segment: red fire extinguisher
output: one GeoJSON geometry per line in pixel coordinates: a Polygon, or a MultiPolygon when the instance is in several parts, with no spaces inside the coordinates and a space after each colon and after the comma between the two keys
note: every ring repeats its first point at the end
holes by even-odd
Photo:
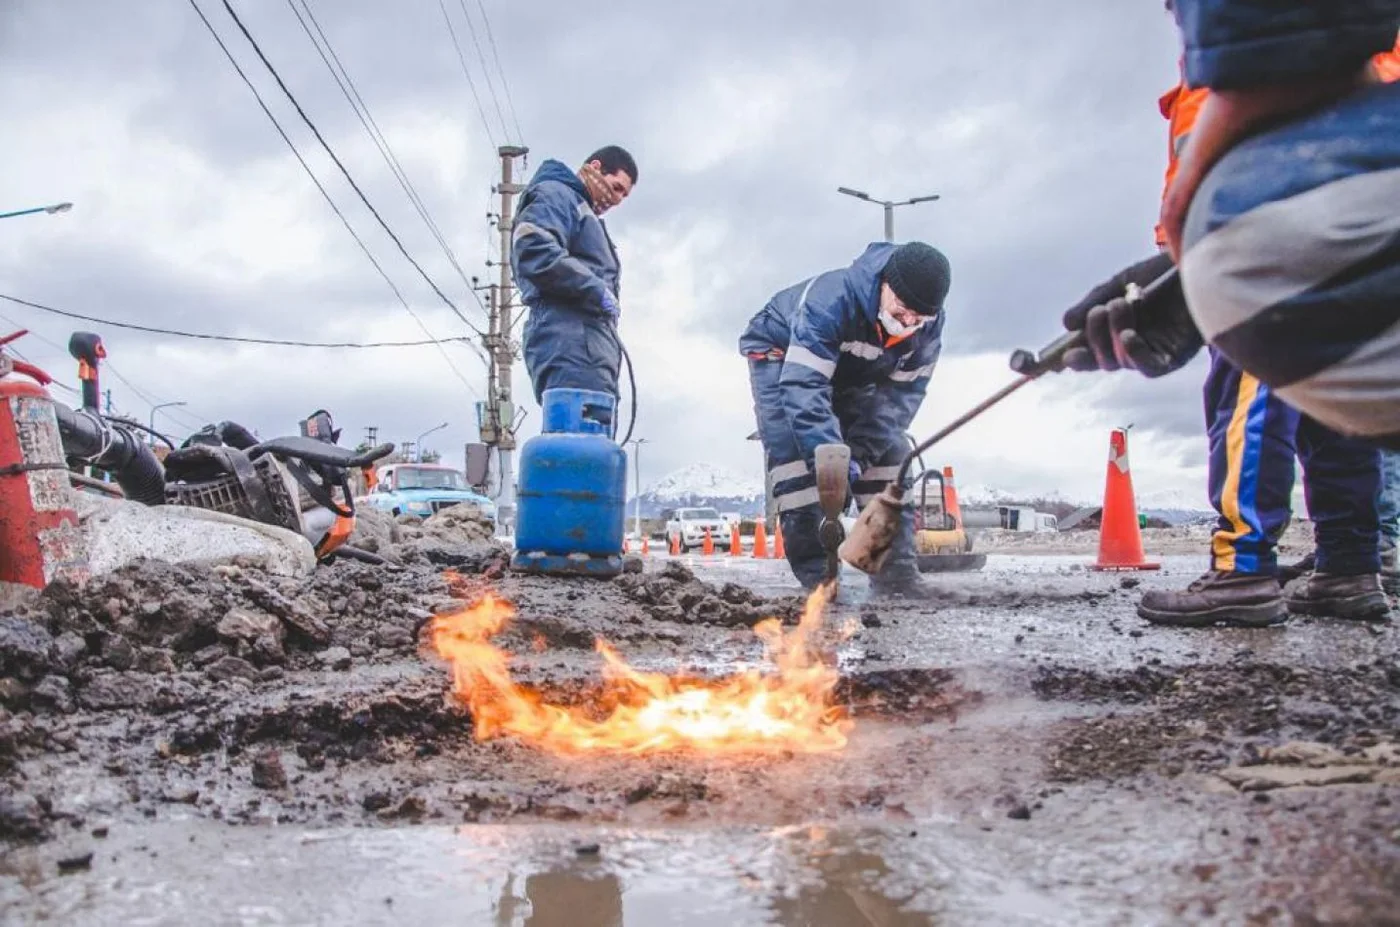
{"type": "Polygon", "coordinates": [[[59,576],[80,581],[88,576],[85,545],[74,507],[74,492],[68,475],[53,401],[45,388],[52,380],[44,371],[5,355],[2,348],[28,332],[22,330],[0,339],[0,582],[16,583],[41,588],[59,576]]]}

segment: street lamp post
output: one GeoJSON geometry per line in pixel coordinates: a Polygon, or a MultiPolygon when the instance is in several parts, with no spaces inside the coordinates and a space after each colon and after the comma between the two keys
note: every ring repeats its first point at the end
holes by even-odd
{"type": "Polygon", "coordinates": [[[35,214],[39,213],[54,214],[66,212],[72,209],[72,205],[69,201],[50,205],[0,213],[0,219],[35,214]]]}
{"type": "MultiPolygon", "coordinates": [[[[164,408],[175,407],[182,407],[188,404],[183,401],[175,401],[156,404],[152,405],[149,418],[149,428],[153,433],[155,430],[155,420],[157,411],[164,408]]],[[[152,443],[154,443],[154,438],[152,435],[152,443]]]]}
{"type": "Polygon", "coordinates": [[[902,201],[892,201],[875,199],[865,192],[839,186],[838,192],[855,198],[882,206],[884,210],[884,223],[885,241],[894,241],[894,231],[893,210],[897,207],[935,201],[940,199],[940,195],[935,194],[915,197],[902,201]]]}
{"type": "Polygon", "coordinates": [[[641,494],[640,471],[640,445],[648,443],[646,438],[638,438],[628,442],[633,446],[634,492],[634,529],[640,544],[641,534],[640,500],[641,494]]]}
{"type": "Polygon", "coordinates": [[[431,434],[448,427],[448,423],[444,422],[420,434],[414,443],[417,451],[415,462],[421,463],[423,456],[423,438],[431,434]]]}

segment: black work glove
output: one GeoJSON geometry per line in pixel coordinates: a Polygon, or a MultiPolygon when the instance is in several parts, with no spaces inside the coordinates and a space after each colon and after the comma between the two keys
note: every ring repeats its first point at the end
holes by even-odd
{"type": "Polygon", "coordinates": [[[1129,285],[1145,288],[1175,266],[1169,254],[1163,253],[1131,266],[1093,289],[1077,304],[1065,313],[1063,321],[1067,331],[1084,331],[1089,346],[1069,350],[1064,357],[1065,367],[1078,371],[1135,369],[1150,378],[1159,377],[1184,367],[1203,347],[1204,340],[1189,313],[1179,278],[1158,292],[1133,303],[1125,298],[1129,285]]]}

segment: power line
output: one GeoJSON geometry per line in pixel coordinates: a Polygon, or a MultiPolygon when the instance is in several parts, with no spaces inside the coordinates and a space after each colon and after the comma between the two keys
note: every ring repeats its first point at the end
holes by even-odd
{"type": "MultiPolygon", "coordinates": [[[[68,349],[49,338],[27,326],[22,324],[4,315],[0,315],[0,320],[12,326],[17,330],[23,330],[36,339],[66,355],[68,349]]],[[[4,350],[14,354],[22,360],[35,366],[39,366],[32,361],[12,343],[4,346],[4,350]]],[[[79,390],[67,384],[54,379],[51,383],[71,393],[79,393],[79,390]]]]}
{"type": "Polygon", "coordinates": [[[199,417],[197,410],[184,411],[188,406],[183,407],[171,405],[166,401],[138,387],[115,367],[110,360],[105,360],[101,369],[115,377],[147,405],[153,407],[158,405],[165,406],[164,410],[169,417],[177,419],[183,419],[187,427],[199,428],[214,419],[207,419],[203,422],[198,421],[199,417]]]}
{"type": "Polygon", "coordinates": [[[194,409],[187,404],[173,405],[167,400],[153,394],[142,388],[138,387],[115,366],[109,358],[103,361],[100,369],[112,375],[148,406],[166,406],[163,410],[171,419],[182,419],[185,426],[197,429],[216,419],[201,416],[201,410],[194,409]]]}
{"type": "Polygon", "coordinates": [[[403,306],[415,319],[428,335],[433,337],[409,306],[402,294],[334,201],[269,108],[259,93],[201,9],[194,0],[189,0],[191,5],[240,78],[252,93],[259,106],[296,158],[298,162],[374,268],[380,275],[403,306]]]}
{"type": "Polygon", "coordinates": [[[305,11],[306,19],[298,9],[296,0],[286,1],[336,82],[360,122],[417,212],[423,220],[463,282],[470,286],[470,280],[462,268],[445,237],[409,178],[350,75],[318,21],[307,0],[301,0],[301,6],[305,11]]]}
{"type": "MultiPolygon", "coordinates": [[[[158,401],[145,391],[137,387],[116,369],[109,360],[104,360],[100,368],[108,371],[140,398],[144,399],[148,405],[155,405],[158,401]]],[[[16,327],[25,329],[37,340],[65,354],[67,353],[67,348],[42,334],[27,327],[1,314],[0,319],[16,327]]],[[[80,390],[54,379],[51,384],[59,387],[71,393],[80,394],[80,390]]],[[[7,345],[5,349],[28,362],[28,358],[12,345],[7,345]]],[[[194,427],[202,427],[202,423],[197,423],[194,427]]],[[[192,416],[185,416],[188,422],[192,416]]],[[[175,416],[173,411],[167,414],[175,416]]]]}
{"type": "Polygon", "coordinates": [[[0,299],[13,303],[64,317],[111,327],[167,336],[213,341],[274,346],[316,348],[352,348],[357,349],[399,347],[413,347],[458,342],[471,344],[473,340],[466,335],[441,339],[433,338],[409,341],[361,342],[319,342],[275,339],[192,332],[111,320],[60,309],[0,293],[0,299]]]}
{"type": "Polygon", "coordinates": [[[481,0],[476,1],[481,14],[492,53],[506,98],[509,111],[516,130],[516,139],[523,145],[524,139],[517,113],[501,61],[487,12],[481,0]]]}
{"type": "MultiPolygon", "coordinates": [[[[109,360],[104,360],[101,365],[101,369],[108,371],[140,398],[146,401],[148,405],[157,404],[160,400],[154,399],[145,391],[137,387],[116,369],[109,360]]],[[[24,328],[37,340],[67,355],[67,347],[1,314],[0,319],[19,328],[24,328]]],[[[52,384],[77,395],[80,390],[56,380],[52,384]]],[[[7,345],[6,349],[14,353],[23,360],[29,360],[12,345],[7,345]]],[[[201,422],[194,427],[203,427],[201,422]]]]}
{"type": "Polygon", "coordinates": [[[464,53],[443,0],[438,1],[451,39],[474,100],[485,131],[493,149],[498,147],[491,129],[490,123],[479,95],[464,53]]]}
{"type": "Polygon", "coordinates": [[[468,12],[465,0],[458,0],[461,8],[477,53],[477,58],[481,65],[483,74],[501,127],[503,138],[508,139],[510,135],[509,129],[507,128],[499,97],[495,89],[475,27],[468,12]]]}
{"type": "Polygon", "coordinates": [[[359,198],[403,255],[445,304],[466,326],[479,335],[485,335],[465,315],[412,256],[399,238],[370,201],[333,149],[325,139],[281,77],[237,14],[228,0],[222,0],[222,4],[256,54],[300,117],[335,164],[359,198]]]}
{"type": "MultiPolygon", "coordinates": [[[[13,355],[22,361],[36,367],[40,366],[12,344],[5,346],[5,351],[13,355]]],[[[75,394],[79,394],[80,390],[61,381],[51,378],[48,385],[58,387],[67,392],[75,394]]]]}
{"type": "MultiPolygon", "coordinates": [[[[386,282],[403,308],[430,339],[437,340],[426,324],[411,307],[400,291],[378,262],[331,197],[266,104],[261,95],[241,67],[195,0],[189,0],[191,5],[240,78],[252,93],[259,106],[292,152],[305,172],[374,268],[386,282]]],[[[447,365],[473,396],[479,399],[480,395],[470,381],[452,361],[442,346],[438,343],[438,349],[447,365]]],[[[469,327],[479,335],[480,331],[468,323],[469,327]]]]}

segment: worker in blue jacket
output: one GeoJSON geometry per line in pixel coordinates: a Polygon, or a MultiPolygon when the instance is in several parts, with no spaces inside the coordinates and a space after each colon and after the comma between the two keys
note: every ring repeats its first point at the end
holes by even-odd
{"type": "Polygon", "coordinates": [[[545,390],[553,388],[587,389],[617,395],[622,346],[615,331],[620,314],[620,260],[601,217],[630,194],[638,178],[637,164],[631,155],[619,146],[608,146],[592,154],[577,173],[555,159],[543,162],[526,188],[512,234],[512,270],[524,304],[531,310],[523,331],[523,353],[537,403],[545,390]]]}
{"type": "MultiPolygon", "coordinates": [[[[750,322],[738,345],[748,360],[757,421],[765,453],[770,489],[779,514],[789,563],[798,581],[810,589],[825,577],[826,556],[817,536],[821,518],[812,460],[818,445],[843,443],[851,448],[850,482],[856,502],[863,506],[895,478],[909,446],[905,435],[924,398],[941,349],[945,300],[950,284],[950,267],[943,254],[925,243],[873,243],[849,267],[826,272],[779,292],[750,322]]],[[[887,565],[871,581],[876,593],[909,595],[923,593],[913,546],[913,509],[909,509],[887,565]]]]}

